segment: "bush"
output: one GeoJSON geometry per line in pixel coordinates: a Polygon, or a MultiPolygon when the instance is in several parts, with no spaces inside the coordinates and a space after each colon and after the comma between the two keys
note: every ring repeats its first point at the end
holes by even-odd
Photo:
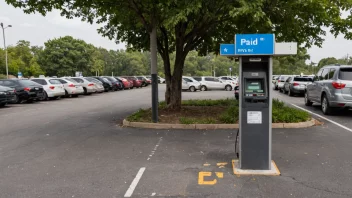
{"type": "Polygon", "coordinates": [[[272,118],[272,122],[275,123],[292,123],[303,122],[309,120],[311,117],[309,113],[298,109],[286,106],[283,102],[276,99],[273,99],[272,118]]]}
{"type": "Polygon", "coordinates": [[[218,100],[188,100],[182,101],[182,105],[185,106],[225,106],[234,105],[238,105],[238,101],[233,99],[222,99],[218,100]]]}
{"type": "Polygon", "coordinates": [[[3,74],[0,74],[0,79],[7,79],[7,76],[3,74]]]}

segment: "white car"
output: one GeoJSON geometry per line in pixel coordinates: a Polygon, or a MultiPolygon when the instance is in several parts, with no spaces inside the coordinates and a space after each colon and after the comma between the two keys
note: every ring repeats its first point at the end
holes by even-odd
{"type": "Polygon", "coordinates": [[[183,77],[182,82],[182,90],[188,90],[192,92],[194,92],[198,90],[200,90],[201,86],[201,84],[197,81],[190,77],[183,77]]]}
{"type": "Polygon", "coordinates": [[[103,83],[96,79],[91,77],[86,77],[84,78],[90,82],[94,83],[95,85],[96,92],[101,93],[105,91],[103,84],[103,83]]]}
{"type": "Polygon", "coordinates": [[[78,83],[71,79],[55,79],[59,81],[63,84],[65,91],[65,95],[66,97],[70,96],[75,97],[84,93],[83,87],[78,83]]]}
{"type": "Polygon", "coordinates": [[[64,87],[62,83],[56,79],[52,78],[32,78],[30,80],[39,84],[43,86],[44,91],[44,95],[43,100],[46,100],[50,98],[56,99],[62,96],[65,96],[65,91],[64,87]]]}
{"type": "Polygon", "coordinates": [[[218,77],[219,79],[220,80],[226,82],[231,83],[232,87],[238,86],[238,81],[232,77],[226,76],[222,76],[218,77]]]}
{"type": "Polygon", "coordinates": [[[218,78],[210,76],[208,77],[204,77],[204,76],[202,77],[193,77],[193,78],[201,83],[201,91],[214,90],[223,90],[230,91],[234,89],[235,86],[236,85],[225,81],[219,80],[218,78]]]}
{"type": "Polygon", "coordinates": [[[95,87],[95,83],[91,82],[90,82],[83,77],[63,77],[63,79],[72,79],[78,83],[83,87],[84,93],[85,95],[89,94],[94,93],[97,91],[95,87]]]}

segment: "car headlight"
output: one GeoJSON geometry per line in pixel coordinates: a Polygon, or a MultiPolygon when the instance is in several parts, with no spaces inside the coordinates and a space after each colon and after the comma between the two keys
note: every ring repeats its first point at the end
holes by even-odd
{"type": "Polygon", "coordinates": [[[0,92],[0,95],[6,95],[6,92],[0,92]]]}

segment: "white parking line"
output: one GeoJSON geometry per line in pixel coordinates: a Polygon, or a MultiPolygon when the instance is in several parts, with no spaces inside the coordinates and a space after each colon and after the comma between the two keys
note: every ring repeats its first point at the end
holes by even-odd
{"type": "Polygon", "coordinates": [[[350,132],[352,132],[352,129],[349,128],[336,122],[325,117],[318,114],[312,112],[304,108],[298,106],[291,103],[289,104],[295,107],[305,111],[316,116],[328,121],[350,132]]]}
{"type": "Polygon", "coordinates": [[[131,197],[138,183],[144,172],[146,168],[145,167],[141,167],[136,176],[129,187],[124,196],[125,197],[131,197]]]}

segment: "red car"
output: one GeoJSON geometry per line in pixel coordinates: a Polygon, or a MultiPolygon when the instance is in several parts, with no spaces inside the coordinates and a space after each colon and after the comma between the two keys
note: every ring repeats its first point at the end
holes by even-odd
{"type": "Polygon", "coordinates": [[[133,87],[137,87],[138,88],[142,87],[142,81],[137,79],[136,77],[132,77],[128,76],[130,77],[122,77],[127,79],[130,80],[134,81],[133,82],[133,87]]]}
{"type": "Polygon", "coordinates": [[[131,82],[125,78],[119,77],[114,77],[117,79],[121,82],[122,82],[124,90],[125,89],[129,89],[133,88],[133,82],[131,82]]]}

